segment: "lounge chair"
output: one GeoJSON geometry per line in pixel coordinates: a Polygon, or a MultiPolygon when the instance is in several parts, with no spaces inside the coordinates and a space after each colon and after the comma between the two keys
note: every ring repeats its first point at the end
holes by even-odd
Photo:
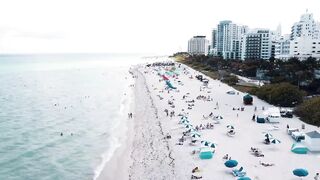
{"type": "Polygon", "coordinates": [[[230,136],[234,136],[235,135],[235,131],[231,130],[227,132],[227,135],[230,136]]]}
{"type": "Polygon", "coordinates": [[[237,169],[232,170],[233,175],[236,177],[242,177],[246,175],[246,173],[247,172],[243,171],[243,167],[240,167],[237,171],[237,169]]]}
{"type": "Polygon", "coordinates": [[[264,153],[263,155],[261,151],[255,151],[254,154],[256,157],[264,157],[264,153]]]}

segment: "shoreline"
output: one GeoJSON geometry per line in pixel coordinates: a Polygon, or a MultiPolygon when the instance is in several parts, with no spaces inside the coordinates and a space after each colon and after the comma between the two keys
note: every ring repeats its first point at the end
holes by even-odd
{"type": "MultiPolygon", "coordinates": [[[[125,131],[124,136],[120,136],[118,137],[120,145],[114,152],[112,156],[108,162],[105,165],[102,171],[98,177],[97,176],[96,180],[111,180],[115,179],[120,180],[127,180],[129,176],[129,174],[128,170],[131,164],[132,164],[131,153],[133,138],[132,134],[134,134],[134,128],[135,112],[132,113],[134,113],[133,118],[129,119],[128,116],[121,125],[120,123],[120,129],[123,123],[127,128],[123,131],[125,131]]],[[[136,94],[136,79],[134,79],[132,83],[135,87],[129,89],[129,93],[127,92],[126,96],[130,98],[131,98],[129,104],[129,109],[128,113],[134,111],[135,107],[136,99],[135,92],[136,94]]],[[[130,83],[129,87],[132,84],[130,83]]]]}

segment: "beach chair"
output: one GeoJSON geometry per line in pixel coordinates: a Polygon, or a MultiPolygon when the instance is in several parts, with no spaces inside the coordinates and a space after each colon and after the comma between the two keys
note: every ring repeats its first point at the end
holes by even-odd
{"type": "Polygon", "coordinates": [[[243,167],[238,168],[240,169],[236,169],[232,170],[232,174],[236,177],[242,177],[246,175],[246,173],[247,172],[243,171],[243,167]]]}
{"type": "Polygon", "coordinates": [[[232,130],[231,132],[231,130],[227,132],[227,135],[233,137],[235,134],[236,133],[232,130]]]}
{"type": "Polygon", "coordinates": [[[264,157],[264,153],[263,155],[261,151],[255,151],[254,154],[256,157],[264,157]]]}
{"type": "Polygon", "coordinates": [[[237,169],[232,170],[233,175],[236,177],[243,177],[247,174],[245,173],[247,172],[243,171],[243,167],[240,167],[238,171],[237,169]]]}

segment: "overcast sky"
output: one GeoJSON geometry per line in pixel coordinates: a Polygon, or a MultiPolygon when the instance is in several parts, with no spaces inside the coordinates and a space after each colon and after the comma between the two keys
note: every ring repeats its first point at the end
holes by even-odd
{"type": "Polygon", "coordinates": [[[39,53],[90,52],[125,53],[171,53],[177,51],[186,51],[188,39],[195,35],[206,35],[210,38],[211,29],[216,27],[220,20],[231,20],[236,23],[247,25],[251,28],[265,28],[276,29],[277,25],[281,22],[283,33],[289,33],[293,23],[299,20],[300,16],[307,9],[314,14],[315,20],[320,21],[320,0],[195,0],[0,0],[0,53],[39,53]]]}

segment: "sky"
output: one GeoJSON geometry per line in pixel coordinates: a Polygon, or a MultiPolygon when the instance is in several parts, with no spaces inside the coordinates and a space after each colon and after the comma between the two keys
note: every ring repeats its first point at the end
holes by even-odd
{"type": "Polygon", "coordinates": [[[301,15],[307,11],[313,13],[316,20],[320,22],[320,0],[223,0],[0,0],[0,53],[4,54],[13,53],[142,53],[171,54],[175,52],[187,50],[187,42],[193,35],[205,35],[211,40],[211,31],[221,20],[231,20],[235,23],[247,25],[251,28],[269,28],[274,31],[280,22],[284,33],[290,33],[290,29],[294,22],[299,21],[301,15]]]}

